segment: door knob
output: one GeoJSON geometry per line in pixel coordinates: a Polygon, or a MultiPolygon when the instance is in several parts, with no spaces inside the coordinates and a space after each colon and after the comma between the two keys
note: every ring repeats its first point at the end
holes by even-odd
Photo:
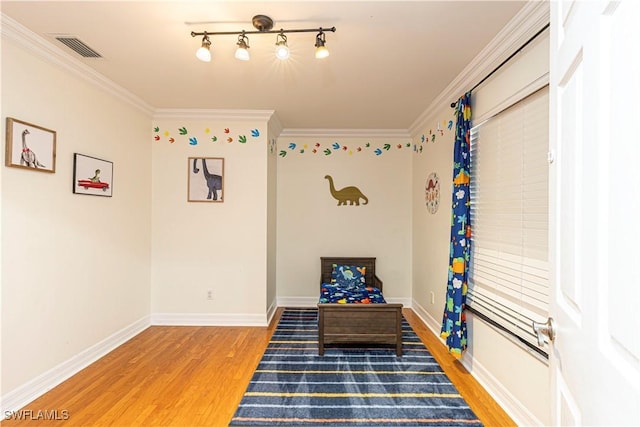
{"type": "Polygon", "coordinates": [[[538,344],[541,348],[544,344],[544,337],[547,336],[550,342],[554,340],[555,336],[555,324],[553,318],[548,318],[545,323],[535,322],[535,320],[532,324],[533,330],[537,337],[538,344]]]}

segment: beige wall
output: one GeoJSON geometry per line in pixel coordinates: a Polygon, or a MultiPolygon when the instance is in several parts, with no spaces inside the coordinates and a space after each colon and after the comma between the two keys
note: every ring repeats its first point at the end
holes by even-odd
{"type": "MultiPolygon", "coordinates": [[[[452,116],[448,101],[432,111],[411,139],[402,135],[288,136],[269,128],[270,115],[222,117],[210,114],[161,114],[152,119],[137,108],[3,39],[2,52],[2,117],[11,116],[58,130],[58,171],[52,175],[3,167],[0,174],[1,236],[1,393],[2,397],[66,361],[73,360],[118,331],[153,315],[157,323],[264,324],[275,302],[315,304],[318,296],[319,258],[326,255],[375,256],[388,300],[411,304],[437,333],[445,301],[450,217],[449,213],[453,132],[447,128],[452,116]],[[219,204],[187,203],[187,158],[191,156],[225,157],[225,202],[219,204]],[[110,160],[115,164],[113,198],[71,195],[72,163],[74,151],[110,160]],[[325,175],[333,176],[337,188],[355,184],[368,196],[369,204],[360,206],[337,206],[329,191],[325,175]],[[425,207],[425,179],[434,171],[440,178],[441,201],[438,213],[430,214],[425,207]],[[326,149],[336,142],[350,150],[312,154],[315,143],[326,149]],[[193,147],[177,130],[185,125],[200,141],[193,147]],[[389,144],[379,157],[370,151],[389,144]],[[238,143],[237,134],[247,134],[248,142],[238,143]],[[235,140],[227,144],[227,126],[235,140]],[[250,137],[252,128],[259,130],[260,137],[250,137]],[[207,141],[213,133],[219,140],[207,141]]],[[[518,419],[533,420],[532,424],[548,424],[548,367],[481,322],[469,316],[471,344],[463,362],[506,408],[521,407],[518,419]]],[[[488,114],[522,90],[548,68],[543,41],[528,60],[511,63],[499,80],[489,81],[476,92],[484,96],[474,106],[475,115],[488,114]]]]}
{"type": "MultiPolygon", "coordinates": [[[[414,156],[412,165],[413,225],[412,257],[414,266],[412,294],[415,308],[438,336],[445,302],[450,236],[453,144],[454,131],[445,131],[441,140],[438,135],[434,143],[424,145],[424,155],[414,156]],[[428,213],[424,201],[425,178],[434,170],[440,176],[441,202],[439,211],[433,215],[428,213]],[[430,299],[433,292],[434,302],[430,299]]],[[[467,317],[469,346],[463,357],[462,362],[515,418],[533,424],[549,425],[549,377],[548,366],[528,351],[469,313],[467,317]]],[[[483,120],[514,102],[519,97],[545,84],[548,68],[548,34],[540,37],[472,94],[472,121],[483,120]]],[[[450,105],[443,105],[425,121],[426,125],[413,140],[420,144],[422,134],[426,135],[441,122],[455,121],[450,105]]],[[[468,88],[460,88],[458,92],[462,93],[468,88]]]]}
{"type": "Polygon", "coordinates": [[[278,299],[294,303],[297,297],[300,303],[316,304],[319,294],[320,256],[377,256],[377,275],[384,281],[385,296],[392,300],[410,301],[411,292],[410,255],[411,227],[410,204],[410,170],[411,148],[407,147],[408,138],[399,136],[366,138],[348,137],[293,137],[285,136],[278,139],[278,151],[287,154],[278,158],[278,205],[277,230],[278,299]],[[336,190],[348,186],[356,186],[369,198],[368,204],[338,206],[330,191],[325,175],[333,176],[336,190]],[[382,154],[374,154],[375,148],[381,148],[382,154]],[[337,150],[331,148],[334,143],[341,145],[337,150]],[[332,153],[325,156],[324,149],[329,149],[332,153]],[[384,149],[385,144],[391,145],[389,150],[384,149]],[[295,144],[296,149],[290,149],[290,144],[295,144]],[[316,143],[320,145],[315,154],[316,143]]]}
{"type": "Polygon", "coordinates": [[[4,395],[64,362],[80,355],[87,349],[143,318],[148,318],[150,307],[150,181],[151,173],[149,116],[94,85],[37,57],[3,37],[2,44],[2,136],[7,115],[57,131],[57,158],[55,175],[1,166],[2,184],[2,252],[1,265],[2,391],[4,395]],[[72,194],[73,156],[75,152],[111,161],[114,165],[113,198],[72,194]]]}
{"type": "Polygon", "coordinates": [[[268,190],[275,177],[268,158],[267,128],[268,116],[252,119],[227,119],[205,112],[199,114],[200,118],[187,117],[180,119],[171,118],[171,112],[155,117],[153,127],[158,129],[159,140],[152,144],[153,161],[152,182],[152,311],[155,321],[162,323],[238,323],[265,324],[267,307],[267,263],[268,233],[275,230],[268,228],[268,190]],[[187,168],[193,168],[188,157],[224,157],[224,194],[222,203],[187,202],[187,168]],[[198,145],[189,145],[190,137],[197,137],[198,145]],[[180,135],[179,128],[187,128],[188,135],[180,135]],[[208,290],[212,292],[213,299],[207,299],[208,290]],[[252,136],[252,130],[258,130],[259,136],[252,136]],[[241,142],[241,136],[246,137],[246,142],[241,142]]]}
{"type": "Polygon", "coordinates": [[[412,158],[412,216],[413,220],[412,235],[412,256],[413,260],[412,281],[412,297],[416,305],[426,311],[432,318],[441,320],[445,304],[451,220],[451,197],[453,161],[453,147],[455,120],[452,109],[446,105],[429,122],[429,126],[424,128],[421,134],[415,136],[414,141],[419,150],[412,158]],[[433,173],[438,175],[440,187],[440,200],[438,209],[434,214],[428,211],[425,196],[426,180],[433,173]],[[454,122],[449,130],[449,121],[454,122]]]}

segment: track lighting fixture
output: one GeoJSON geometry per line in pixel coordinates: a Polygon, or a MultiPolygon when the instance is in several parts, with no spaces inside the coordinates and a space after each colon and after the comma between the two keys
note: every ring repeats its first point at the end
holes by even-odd
{"type": "Polygon", "coordinates": [[[249,51],[248,50],[250,46],[248,44],[248,38],[243,32],[238,38],[238,42],[236,43],[238,47],[235,53],[235,58],[237,59],[246,61],[250,59],[249,51]]]}
{"type": "Polygon", "coordinates": [[[281,60],[285,60],[289,58],[290,52],[287,43],[287,37],[281,32],[277,35],[276,42],[276,46],[275,53],[277,58],[281,60]]]}
{"type": "Polygon", "coordinates": [[[272,30],[273,26],[273,21],[270,17],[263,15],[255,15],[252,19],[252,24],[257,31],[246,31],[208,32],[191,32],[191,37],[203,36],[201,47],[197,50],[196,54],[197,58],[205,62],[210,62],[211,58],[211,51],[210,53],[211,42],[208,36],[217,35],[238,35],[237,48],[235,54],[236,59],[246,60],[250,59],[249,50],[249,40],[246,34],[271,34],[276,33],[276,58],[283,60],[288,58],[290,53],[286,33],[318,32],[315,43],[315,57],[320,59],[328,56],[329,52],[325,45],[325,32],[336,32],[336,27],[326,28],[321,27],[313,29],[288,29],[272,30]]]}
{"type": "Polygon", "coordinates": [[[196,55],[197,58],[204,62],[210,62],[211,60],[211,56],[210,49],[211,43],[206,32],[205,32],[202,40],[202,44],[200,48],[197,50],[196,55]]]}
{"type": "Polygon", "coordinates": [[[324,33],[321,30],[316,37],[315,48],[316,46],[315,54],[315,58],[320,59],[325,58],[329,56],[329,52],[325,45],[326,42],[324,33]]]}

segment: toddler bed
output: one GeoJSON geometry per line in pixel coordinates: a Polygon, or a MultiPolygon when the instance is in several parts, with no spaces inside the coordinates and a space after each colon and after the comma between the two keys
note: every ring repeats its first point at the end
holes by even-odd
{"type": "Polygon", "coordinates": [[[402,356],[402,304],[391,304],[385,302],[382,292],[383,282],[375,275],[375,257],[321,257],[321,293],[318,305],[318,335],[319,355],[323,355],[326,344],[342,344],[365,343],[394,345],[398,356],[402,356]]]}

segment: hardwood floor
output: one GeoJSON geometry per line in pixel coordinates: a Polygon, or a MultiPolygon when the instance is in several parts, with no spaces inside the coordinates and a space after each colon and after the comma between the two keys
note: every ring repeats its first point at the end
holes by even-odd
{"type": "Polygon", "coordinates": [[[446,373],[459,392],[485,426],[505,427],[516,426],[516,424],[456,358],[450,355],[440,339],[433,334],[416,314],[410,309],[404,309],[403,314],[414,330],[446,373]]]}
{"type": "MultiPolygon", "coordinates": [[[[252,327],[180,327],[152,326],[99,360],[23,408],[27,420],[6,419],[0,423],[1,427],[20,426],[212,426],[227,426],[237,407],[277,323],[281,310],[268,328],[252,327]],[[46,411],[58,421],[43,421],[44,414],[38,411],[46,411]]],[[[485,426],[515,426],[515,424],[458,361],[448,354],[442,344],[410,309],[404,309],[404,315],[485,426]]]]}

